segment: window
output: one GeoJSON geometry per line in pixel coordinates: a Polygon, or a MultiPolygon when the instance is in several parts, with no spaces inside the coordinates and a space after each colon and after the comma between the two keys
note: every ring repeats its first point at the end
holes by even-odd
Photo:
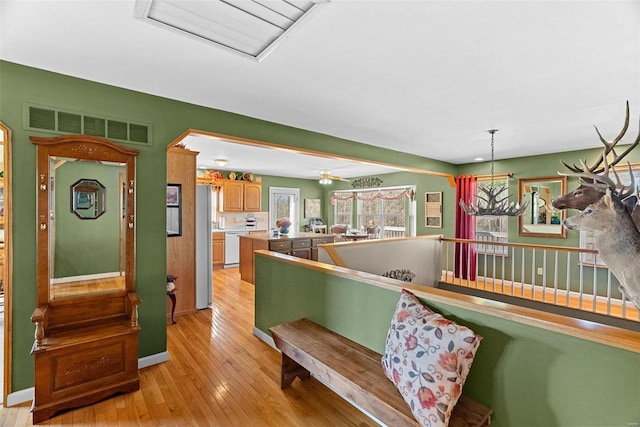
{"type": "Polygon", "coordinates": [[[362,192],[358,192],[358,224],[359,228],[365,227],[380,226],[380,236],[389,237],[405,237],[406,231],[407,207],[410,201],[404,196],[405,188],[400,189],[368,191],[362,192]]]}
{"type": "Polygon", "coordinates": [[[345,200],[339,199],[335,201],[334,210],[334,224],[344,224],[351,225],[353,216],[353,199],[350,198],[345,200]]]}
{"type": "MultiPolygon", "coordinates": [[[[508,242],[508,216],[477,216],[475,226],[475,239],[490,242],[508,242]]],[[[477,244],[477,251],[480,253],[488,253],[507,256],[508,252],[506,246],[492,245],[488,243],[486,244],[477,244]]],[[[478,189],[485,186],[492,184],[490,179],[477,180],[477,185],[478,189]]],[[[494,179],[494,184],[498,186],[503,185],[508,187],[508,180],[506,179],[494,179]]]]}
{"type": "Polygon", "coordinates": [[[380,226],[380,236],[387,237],[402,237],[406,235],[415,235],[415,190],[413,186],[405,187],[380,188],[355,191],[338,191],[331,197],[334,205],[334,222],[340,224],[349,224],[360,229],[365,227],[380,226]],[[354,213],[357,219],[357,224],[351,224],[354,213]],[[354,205],[353,200],[358,200],[354,205]],[[355,206],[356,211],[352,212],[355,206]]]}

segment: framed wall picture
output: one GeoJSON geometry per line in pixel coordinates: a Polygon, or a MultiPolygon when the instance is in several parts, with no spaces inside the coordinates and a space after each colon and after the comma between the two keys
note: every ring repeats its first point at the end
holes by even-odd
{"type": "Polygon", "coordinates": [[[442,192],[425,192],[425,227],[430,228],[442,228],[442,192]]]}
{"type": "MultiPolygon", "coordinates": [[[[606,268],[607,266],[603,259],[601,257],[597,256],[598,254],[587,252],[580,252],[580,263],[585,266],[596,267],[601,267],[606,268]]],[[[592,231],[588,231],[580,230],[580,248],[583,248],[591,250],[597,250],[595,240],[596,242],[596,237],[592,231]]]]}
{"type": "Polygon", "coordinates": [[[167,187],[166,201],[167,235],[169,237],[181,236],[181,184],[168,184],[167,187]]]}
{"type": "Polygon", "coordinates": [[[304,199],[304,218],[321,218],[321,199],[304,199]]]}

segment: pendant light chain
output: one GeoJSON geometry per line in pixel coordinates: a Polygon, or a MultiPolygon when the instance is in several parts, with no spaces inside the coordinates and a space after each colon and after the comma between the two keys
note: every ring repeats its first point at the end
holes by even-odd
{"type": "Polygon", "coordinates": [[[459,200],[459,205],[468,215],[475,216],[519,216],[524,214],[527,207],[527,203],[509,202],[508,186],[504,183],[496,187],[495,180],[494,153],[494,135],[499,129],[492,129],[487,131],[491,136],[491,180],[489,186],[478,186],[479,194],[476,194],[476,199],[479,200],[476,204],[471,203],[467,204],[463,199],[459,200]]]}
{"type": "Polygon", "coordinates": [[[493,189],[494,185],[495,187],[494,182],[494,134],[499,130],[495,129],[492,129],[488,131],[491,135],[491,181],[490,185],[493,189]]]}

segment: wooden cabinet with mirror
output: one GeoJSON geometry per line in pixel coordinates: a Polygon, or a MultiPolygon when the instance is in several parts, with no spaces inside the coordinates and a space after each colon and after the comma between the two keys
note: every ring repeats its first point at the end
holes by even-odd
{"type": "Polygon", "coordinates": [[[37,306],[32,316],[35,327],[35,341],[32,352],[35,358],[35,392],[33,406],[33,422],[38,423],[50,418],[59,410],[90,404],[115,394],[139,389],[138,358],[138,326],[137,307],[141,303],[135,292],[134,268],[135,208],[135,158],[139,151],[121,146],[105,139],[82,135],[71,135],[53,138],[30,137],[38,150],[37,177],[37,306]]]}

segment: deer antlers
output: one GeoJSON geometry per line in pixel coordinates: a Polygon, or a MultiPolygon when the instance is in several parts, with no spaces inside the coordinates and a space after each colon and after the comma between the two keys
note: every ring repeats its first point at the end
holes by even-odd
{"type": "Polygon", "coordinates": [[[574,164],[571,166],[562,161],[563,165],[573,172],[578,173],[590,172],[593,173],[598,174],[604,171],[600,164],[606,162],[606,158],[611,152],[615,156],[614,160],[609,164],[609,167],[614,167],[640,143],[640,130],[634,142],[619,156],[616,153],[614,149],[617,144],[623,137],[625,135],[629,125],[629,103],[627,100],[626,105],[626,110],[625,121],[622,129],[618,135],[609,143],[601,134],[596,125],[594,127],[600,140],[604,145],[605,147],[602,154],[593,166],[586,166],[586,160],[581,163],[583,167],[582,169],[574,164]]]}
{"type": "MultiPolygon", "coordinates": [[[[616,181],[615,183],[609,176],[610,165],[606,162],[606,156],[604,159],[605,167],[600,170],[604,173],[600,174],[586,171],[578,173],[568,174],[562,174],[560,175],[575,176],[580,177],[580,180],[583,185],[595,187],[604,193],[608,187],[617,196],[622,200],[634,194],[636,190],[635,180],[630,162],[627,162],[630,179],[630,183],[628,185],[624,185],[621,181],[619,176],[614,168],[613,171],[616,181]],[[591,182],[587,182],[588,178],[591,182]]],[[[588,169],[585,163],[581,161],[582,166],[586,169],[588,169]]]]}
{"type": "Polygon", "coordinates": [[[627,100],[626,105],[626,110],[625,121],[622,129],[616,137],[610,142],[603,137],[597,127],[594,126],[600,140],[604,145],[603,151],[599,158],[592,166],[588,166],[585,160],[581,160],[581,168],[574,164],[571,166],[561,160],[563,165],[569,169],[572,173],[559,173],[560,175],[580,177],[581,184],[597,188],[604,192],[606,188],[610,188],[621,200],[634,194],[636,190],[634,177],[633,176],[631,165],[627,161],[631,183],[625,186],[621,181],[614,167],[629,154],[640,142],[640,130],[634,142],[619,156],[615,151],[615,147],[625,134],[629,125],[629,103],[627,100]],[[609,176],[609,170],[613,170],[616,181],[614,182],[609,176]],[[607,158],[613,152],[614,158],[609,164],[607,158]]]}

